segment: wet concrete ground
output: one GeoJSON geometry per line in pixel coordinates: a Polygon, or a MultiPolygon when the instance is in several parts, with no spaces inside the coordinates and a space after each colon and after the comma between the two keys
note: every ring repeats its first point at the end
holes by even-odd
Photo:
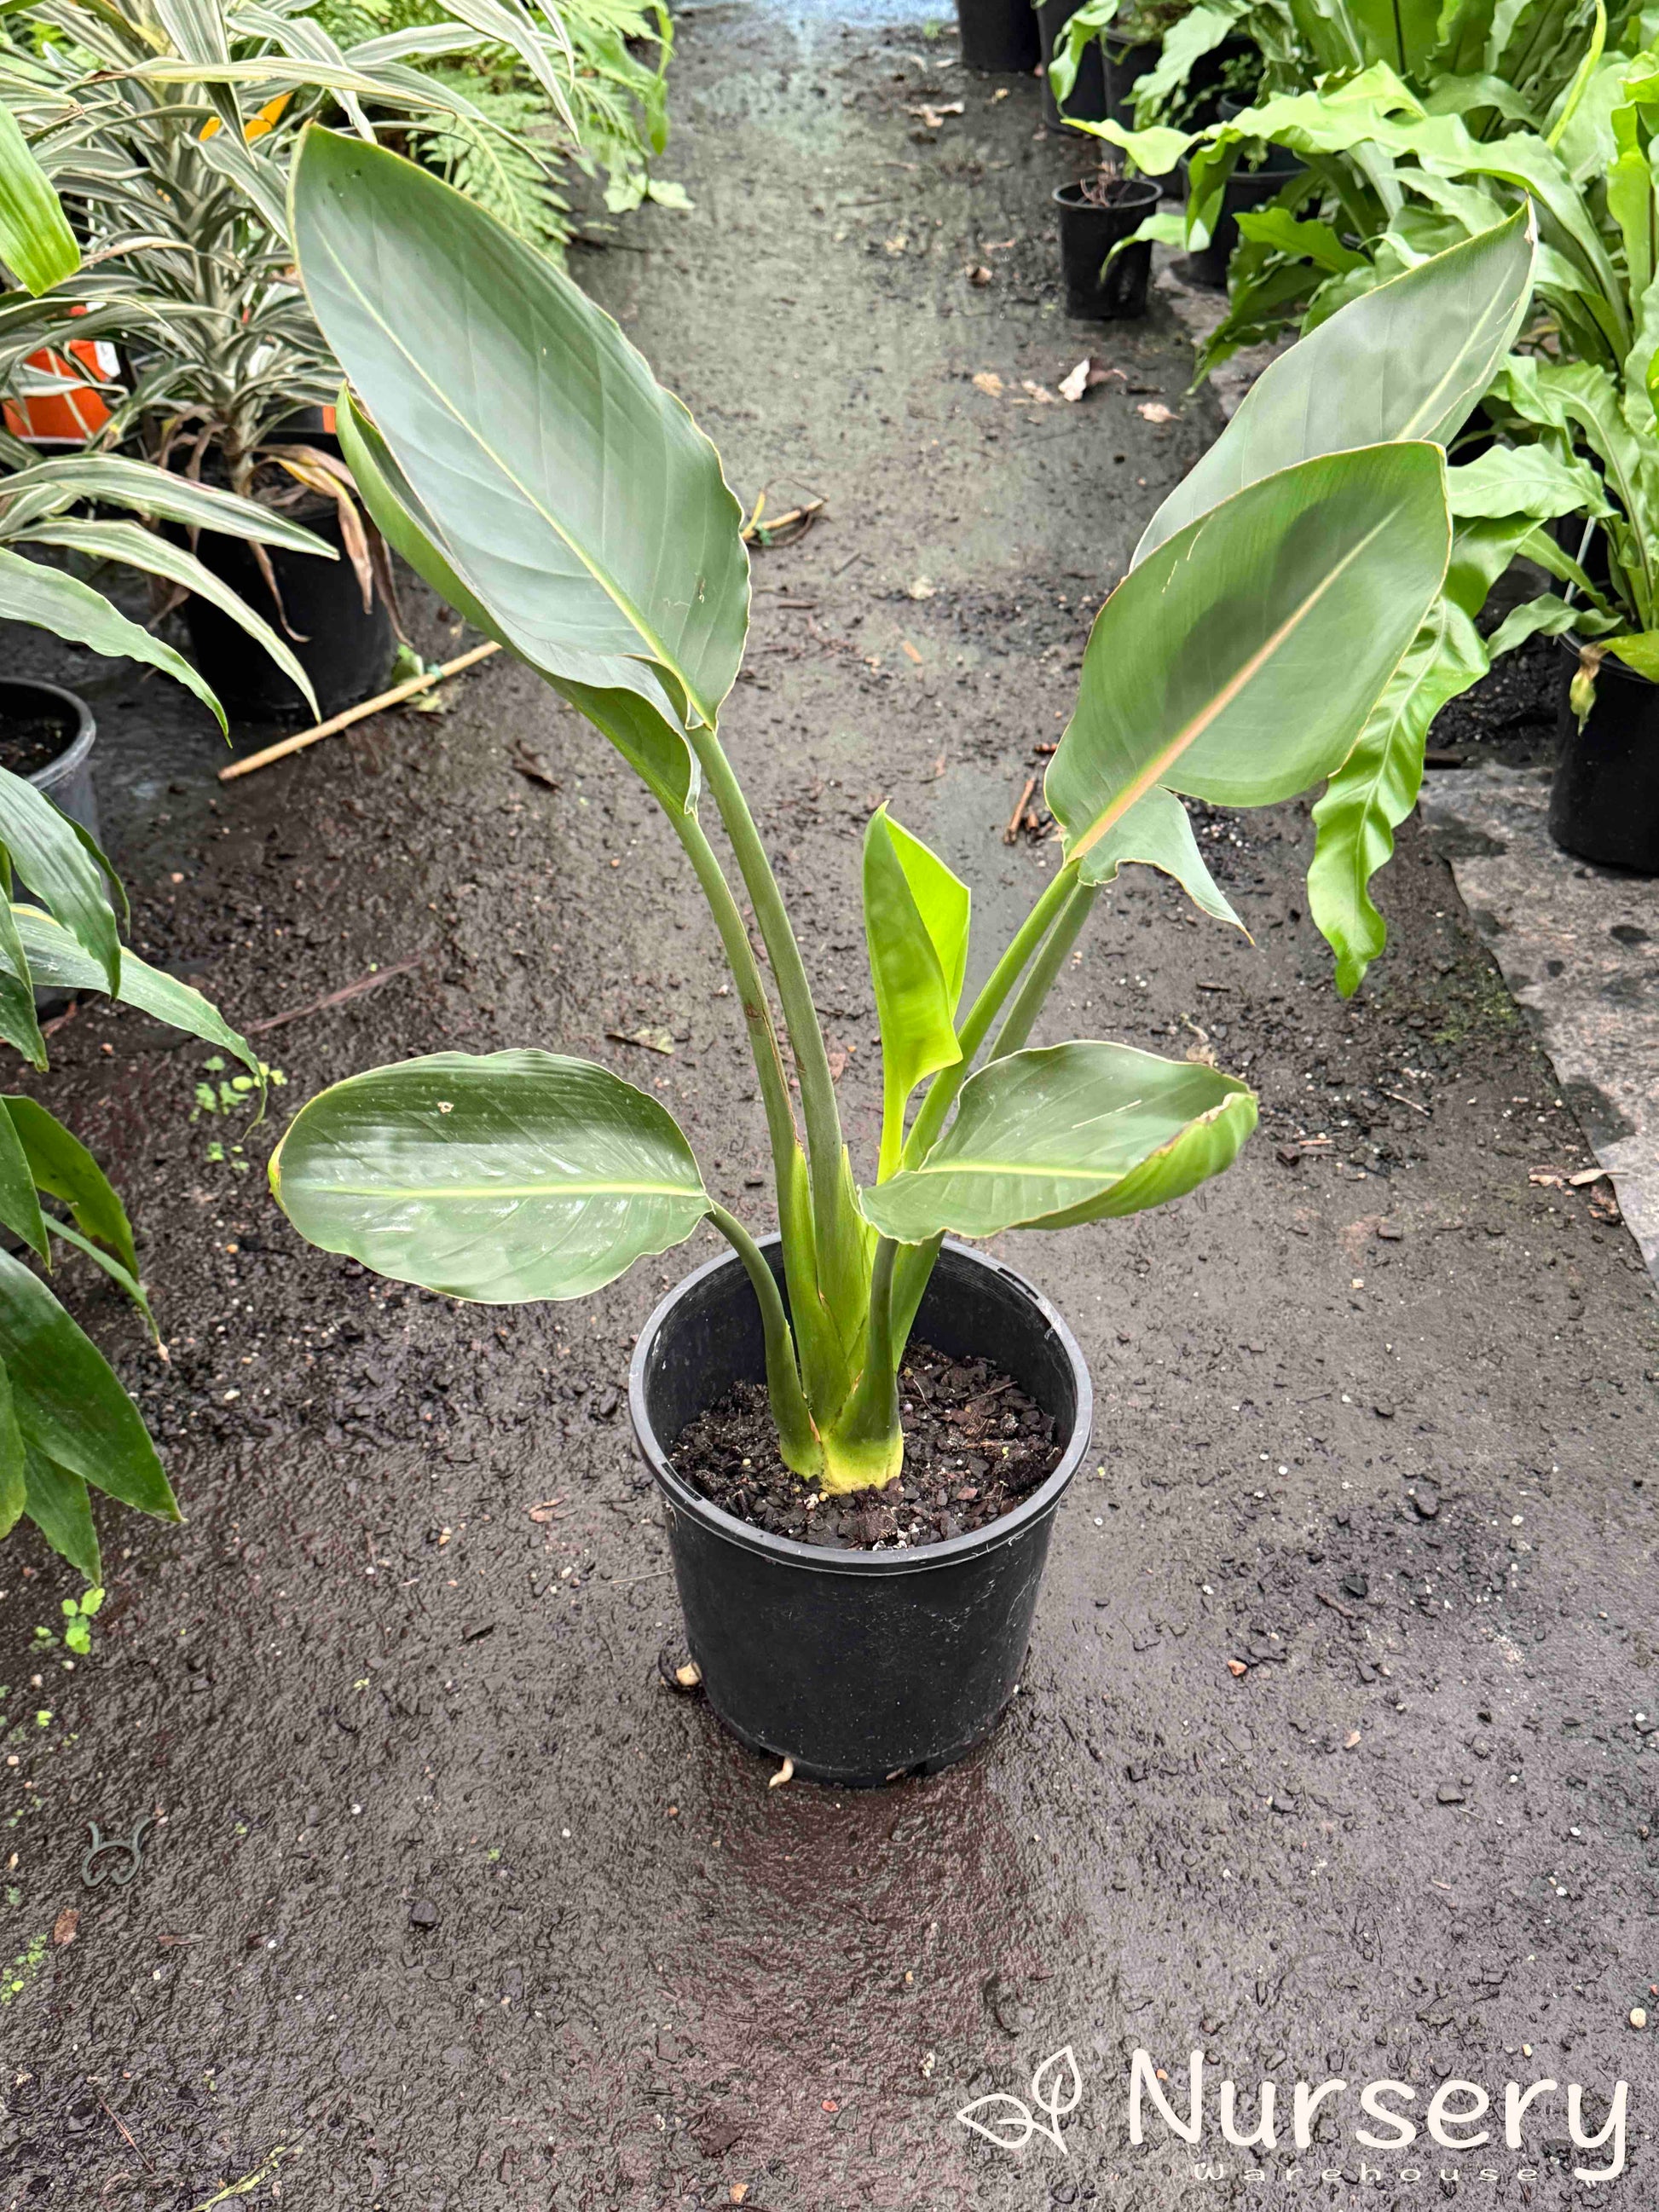
{"type": "MultiPolygon", "coordinates": [[[[678,1631],[656,1510],[630,1457],[619,1395],[632,1334],[683,1261],[671,1254],[579,1308],[481,1311],[391,1287],[298,1245],[262,1188],[271,1133],[188,1118],[204,1054],[136,1017],[89,1006],[58,1034],[51,1097],[124,1182],[173,1359],[160,1368],[112,1298],[74,1285],[163,1439],[186,1526],[105,1517],[112,1590],[88,1662],[31,1641],[71,1583],[32,1540],[0,1553],[7,1745],[0,2207],[186,2212],[253,2176],[239,2203],[453,2212],[599,2207],[1255,2207],[1359,2201],[1568,2202],[1565,2085],[1632,2085],[1626,2174],[1579,2194],[1635,2208],[1650,2201],[1656,2002],[1653,1291],[1626,1231],[1528,1171],[1589,1157],[1550,1071],[1414,824],[1386,886],[1395,944],[1354,1007],[1338,1004],[1302,890],[1310,825],[1297,806],[1201,827],[1255,946],[1194,921],[1150,878],[1114,892],[1054,999],[1046,1030],[1210,1051],[1261,1088],[1263,1129],[1226,1179],[1164,1214],[1004,1248],[1060,1299],[1095,1369],[1097,1449],[1061,1513],[1026,1679],[996,1740],[951,1773],[870,1796],[784,1788],[657,1675],[678,1631]],[[1357,2144],[1358,2086],[1444,2079],[1562,2085],[1530,2111],[1522,2145],[1407,2161],[1357,2144]],[[1201,2148],[1127,2142],[1122,2085],[1140,2047],[1184,2090],[1194,2049],[1238,2081],[1246,2131],[1263,2077],[1278,2082],[1285,2140],[1272,2155],[1222,2143],[1212,2093],[1201,2148]],[[999,2150],[954,2116],[1071,2045],[1083,2091],[1061,2139],[999,2150]],[[122,1833],[159,1814],[131,1886],[82,1887],[87,1822],[122,1833]],[[1288,2142],[1294,2082],[1349,2081],[1305,2155],[1288,2142]]],[[[1070,704],[1085,624],[1153,505],[1215,430],[1170,321],[1103,336],[1066,325],[1044,202],[1075,157],[1036,134],[1036,87],[964,82],[943,39],[715,7],[685,22],[674,149],[696,213],[647,215],[581,272],[701,416],[745,495],[823,494],[824,520],[800,545],[759,556],[754,643],[727,732],[809,945],[855,1146],[873,1147],[876,1036],[855,908],[858,838],[881,797],[975,884],[981,974],[1054,861],[1000,832],[1070,704]],[[1034,398],[1089,350],[1124,371],[1078,408],[1034,398]]],[[[76,664],[101,700],[105,794],[144,948],[196,976],[243,1024],[284,1014],[380,966],[424,956],[381,989],[261,1033],[287,1079],[272,1123],[325,1081],[406,1052],[532,1042],[599,1056],[672,1104],[722,1198],[763,1220],[761,1125],[714,944],[663,829],[620,769],[520,670],[493,663],[438,718],[402,714],[222,791],[214,738],[156,687],[76,664]],[[514,770],[516,744],[541,756],[556,790],[514,770]],[[672,1058],[614,1039],[666,1029],[672,1058]]]]}

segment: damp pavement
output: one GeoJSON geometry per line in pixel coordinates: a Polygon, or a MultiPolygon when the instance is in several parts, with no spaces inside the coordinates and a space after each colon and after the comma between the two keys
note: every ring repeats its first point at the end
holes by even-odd
{"type": "MultiPolygon", "coordinates": [[[[1045,1030],[1212,1054],[1261,1089],[1261,1132],[1221,1182],[1159,1215],[1000,1247],[1060,1300],[1094,1367],[1097,1445],[1062,1510],[1021,1692],[995,1740],[953,1771],[869,1795],[783,1787],[659,1673],[680,1650],[659,1512],[630,1455],[621,1388],[634,1332],[707,1237],[574,1308],[461,1310],[301,1248],[264,1194],[264,1158],[295,1103],[349,1070],[412,1052],[532,1043],[601,1058],[674,1109],[720,1196],[764,1222],[761,1121],[714,944],[668,836],[625,773],[520,669],[492,663],[433,715],[399,714],[228,787],[213,733],[156,684],[64,654],[50,664],[97,695],[103,796],[143,948],[208,988],[286,1076],[263,1128],[192,1108],[208,1055],[133,1015],[89,1004],[57,1033],[50,1095],[125,1188],[172,1362],[159,1365],[112,1296],[72,1273],[75,1308],[113,1349],[161,1437],[187,1518],[180,1529],[106,1515],[109,1596],[84,1661],[44,1640],[71,1580],[27,1536],[0,1552],[5,1706],[0,2207],[184,2212],[213,2201],[426,2212],[566,2207],[1289,2206],[1381,2172],[1366,2202],[1417,2204],[1437,2182],[1355,2142],[1358,2084],[1414,2082],[1555,2080],[1519,2150],[1435,2155],[1498,2203],[1565,2203],[1569,2081],[1593,2130],[1615,2080],[1631,2084],[1626,2173],[1591,2201],[1650,2200],[1656,1939],[1653,1289],[1602,1186],[1572,1187],[1588,1144],[1438,859],[1411,823],[1385,887],[1394,943],[1358,1001],[1341,1006],[1305,909],[1306,809],[1200,816],[1200,836],[1255,943],[1198,922],[1146,873],[1113,891],[1061,982],[1045,1030]],[[956,2118],[1070,2046],[1080,2093],[1060,2134],[1000,2149],[956,2118]],[[1222,2143],[1213,2095],[1229,2075],[1250,2130],[1258,2086],[1345,2079],[1305,2154],[1222,2143]],[[1183,2106],[1191,2052],[1207,2054],[1206,2179],[1162,2127],[1129,2146],[1122,2088],[1139,2048],[1183,2106]],[[154,1813],[134,1879],[82,1885],[88,1822],[118,1838],[154,1813]],[[389,980],[334,1008],[295,1013],[375,969],[389,980]]],[[[1055,865],[1052,843],[1002,835],[1069,708],[1088,619],[1153,507],[1217,428],[1166,303],[1139,328],[1088,332],[1064,320],[1046,198],[1079,156],[1037,133],[1036,86],[967,80],[940,29],[714,6],[682,21],[672,162],[696,212],[647,211],[577,265],[714,435],[746,500],[827,502],[805,539],[757,555],[754,639],[727,729],[809,949],[855,1151],[872,1152],[879,1085],[855,894],[862,824],[882,798],[974,884],[980,973],[1055,865]],[[1117,371],[1077,407],[1044,397],[1086,352],[1117,371]]],[[[453,641],[429,605],[416,617],[428,653],[453,641]]]]}

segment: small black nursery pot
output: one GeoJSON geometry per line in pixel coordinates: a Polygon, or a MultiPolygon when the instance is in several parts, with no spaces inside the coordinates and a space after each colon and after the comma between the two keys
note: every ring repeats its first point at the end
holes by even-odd
{"type": "MultiPolygon", "coordinates": [[[[964,1755],[990,1731],[1018,1685],[1055,1508],[1087,1450],[1092,1415],[1091,1384],[1079,1350],[1059,1315],[1017,1271],[981,1252],[947,1240],[930,1279],[914,1334],[957,1358],[992,1358],[1054,1419],[1065,1449],[1055,1469],[1012,1512],[970,1534],[908,1550],[826,1549],[775,1535],[725,1512],[679,1478],[668,1455],[682,1431],[738,1382],[763,1380],[764,1352],[758,1306],[737,1257],[719,1258],[687,1278],[658,1306],[638,1340],[629,1372],[629,1408],[639,1450],[665,1497],[672,1553],[690,1649],[714,1711],[746,1746],[793,1762],[798,1774],[843,1785],[874,1785],[908,1771],[935,1771],[964,1755]]],[[[766,1243],[768,1262],[782,1273],[776,1238],[766,1243]]]]}
{"type": "Polygon", "coordinates": [[[1159,186],[1146,179],[1120,179],[1107,184],[1104,204],[1085,197],[1088,187],[1078,182],[1059,187],[1053,195],[1059,217],[1062,270],[1068,314],[1080,320],[1112,320],[1138,318],[1146,312],[1152,247],[1149,240],[1121,246],[1106,267],[1108,256],[1133,233],[1158,204],[1159,186]]]}
{"type": "Polygon", "coordinates": [[[1594,701],[1582,729],[1569,695],[1580,669],[1578,641],[1564,638],[1558,708],[1559,756],[1551,795],[1548,825],[1555,842],[1574,856],[1600,864],[1659,875],[1659,687],[1608,655],[1595,672],[1594,701]]]}

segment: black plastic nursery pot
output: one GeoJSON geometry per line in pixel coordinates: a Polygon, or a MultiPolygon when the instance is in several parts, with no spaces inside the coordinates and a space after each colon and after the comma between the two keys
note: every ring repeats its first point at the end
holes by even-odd
{"type": "Polygon", "coordinates": [[[1041,43],[1041,57],[1044,71],[1042,100],[1044,120],[1052,127],[1060,127],[1072,120],[1102,121],[1108,115],[1105,66],[1099,39],[1091,40],[1080,57],[1077,76],[1062,113],[1049,87],[1047,73],[1056,46],[1081,0],[1044,0],[1035,10],[1041,43]]]}
{"type": "Polygon", "coordinates": [[[1062,269],[1068,314],[1079,320],[1111,320],[1139,318],[1146,313],[1152,251],[1150,240],[1123,246],[1106,266],[1107,258],[1156,209],[1160,195],[1157,183],[1138,179],[1119,180],[1110,205],[1096,205],[1085,199],[1083,185],[1075,182],[1057,188],[1053,196],[1059,219],[1062,269]]]}
{"type": "Polygon", "coordinates": [[[1157,44],[1113,45],[1108,42],[1103,48],[1106,112],[1108,118],[1127,129],[1134,127],[1134,89],[1139,81],[1157,64],[1163,49],[1157,44]]]}
{"type": "MultiPolygon", "coordinates": [[[[957,1358],[987,1358],[1013,1377],[1054,1420],[1066,1443],[1057,1467],[1015,1510],[982,1528],[927,1547],[872,1552],[816,1547],[774,1535],[724,1512],[679,1478],[668,1454],[683,1429],[739,1381],[763,1381],[763,1342],[754,1293],[736,1255],[714,1261],[688,1277],[658,1306],[638,1340],[629,1371],[629,1408],[638,1449],[665,1496],[672,1559],[690,1654],[716,1715],[750,1748],[792,1759],[799,1775],[846,1786],[875,1785],[908,1772],[937,1771],[964,1755],[989,1733],[1018,1686],[1055,1509],[1087,1450],[1093,1414],[1091,1379],[1077,1344],[1055,1310],[1012,1267],[963,1244],[945,1243],[919,1310],[914,1336],[957,1358]]],[[[776,1238],[767,1243],[769,1263],[782,1273],[776,1238]]]]}
{"type": "MultiPolygon", "coordinates": [[[[321,714],[326,717],[384,689],[396,648],[390,612],[377,586],[366,610],[356,574],[345,554],[337,505],[319,497],[299,509],[294,518],[337,550],[336,561],[274,546],[266,548],[283,604],[279,611],[249,544],[239,538],[203,531],[194,544],[198,557],[284,638],[312,681],[321,714]]],[[[184,615],[197,666],[228,709],[252,719],[287,719],[310,712],[299,690],[230,617],[196,594],[185,603],[184,615]]]]}
{"type": "Polygon", "coordinates": [[[1208,245],[1188,254],[1181,270],[1190,281],[1208,288],[1224,290],[1228,284],[1229,264],[1239,238],[1237,217],[1241,212],[1251,211],[1269,203],[1304,166],[1294,154],[1270,143],[1259,168],[1235,167],[1224,186],[1220,214],[1208,245]]]}
{"type": "Polygon", "coordinates": [[[74,822],[96,840],[101,834],[91,766],[97,723],[85,700],[58,684],[34,679],[0,678],[0,765],[22,775],[74,822]]]}
{"type": "Polygon", "coordinates": [[[982,72],[1029,74],[1038,64],[1040,47],[1036,15],[1030,0],[957,0],[962,60],[965,66],[982,72]]]}
{"type": "Polygon", "coordinates": [[[1576,858],[1659,876],[1659,687],[1608,655],[1599,663],[1592,708],[1581,730],[1568,693],[1579,665],[1577,641],[1564,638],[1557,714],[1559,746],[1547,821],[1555,842],[1576,858]]]}

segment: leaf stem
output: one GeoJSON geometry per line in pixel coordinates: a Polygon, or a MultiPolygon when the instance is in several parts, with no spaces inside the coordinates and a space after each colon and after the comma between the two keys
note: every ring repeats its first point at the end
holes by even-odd
{"type": "Polygon", "coordinates": [[[709,1218],[735,1249],[749,1277],[759,1305],[765,1341],[768,1394],[784,1461],[798,1475],[811,1476],[819,1474],[824,1462],[822,1447],[802,1389],[793,1338],[776,1279],[755,1239],[738,1219],[717,1202],[710,1202],[709,1218]]]}
{"type": "Polygon", "coordinates": [[[828,1055],[802,957],[775,876],[737,778],[714,729],[700,726],[687,733],[729,838],[773,970],[800,1087],[821,1286],[832,1310],[844,1324],[853,1319],[865,1285],[863,1249],[848,1199],[843,1159],[844,1146],[828,1055]]]}
{"type": "Polygon", "coordinates": [[[1101,887],[1095,884],[1078,883],[1029,969],[991,1047],[989,1059],[996,1060],[1022,1048],[1053,985],[1095,905],[1101,887]]]}

